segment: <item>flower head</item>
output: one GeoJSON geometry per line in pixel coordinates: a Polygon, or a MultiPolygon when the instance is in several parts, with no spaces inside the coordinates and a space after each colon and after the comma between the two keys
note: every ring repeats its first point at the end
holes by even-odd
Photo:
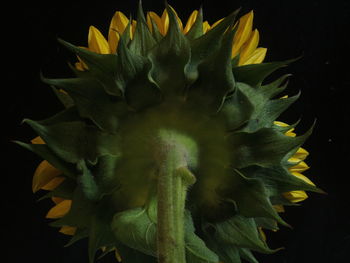
{"type": "Polygon", "coordinates": [[[59,41],[78,56],[78,61],[72,69],[78,77],[69,79],[47,79],[43,77],[43,81],[57,89],[57,94],[67,108],[49,119],[41,121],[24,120],[40,135],[29,144],[18,143],[45,158],[36,170],[33,179],[33,192],[43,189],[49,191],[45,197],[51,198],[55,205],[47,213],[47,218],[56,219],[51,225],[59,228],[64,235],[75,235],[70,242],[89,236],[89,259],[93,262],[96,250],[102,250],[104,254],[114,250],[117,260],[125,262],[188,262],[237,262],[241,256],[251,262],[257,262],[250,250],[269,254],[277,250],[268,248],[263,228],[278,231],[278,224],[289,226],[279,215],[288,206],[307,198],[306,191],[323,192],[301,173],[309,168],[304,161],[309,153],[301,147],[313,129],[298,137],[294,131],[295,126],[276,120],[298,97],[277,97],[286,87],[287,74],[270,83],[264,81],[269,74],[293,61],[263,63],[267,49],[259,46],[259,31],[253,28],[253,11],[237,19],[237,11],[211,25],[203,19],[201,10],[194,10],[184,24],[172,7],[168,6],[160,16],[152,11],[145,14],[140,6],[136,20],[129,19],[118,10],[113,17],[106,38],[94,25],[89,28],[87,47],[78,47],[62,40],[59,41]]]}

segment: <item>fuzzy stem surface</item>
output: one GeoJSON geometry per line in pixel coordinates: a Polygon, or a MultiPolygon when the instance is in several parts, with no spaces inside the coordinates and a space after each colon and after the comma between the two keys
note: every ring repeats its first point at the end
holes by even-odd
{"type": "Polygon", "coordinates": [[[158,165],[159,169],[157,191],[158,198],[157,219],[158,223],[157,234],[158,263],[186,263],[184,222],[184,218],[186,195],[188,187],[195,182],[195,178],[186,165],[188,161],[186,157],[188,153],[185,146],[180,142],[170,133],[165,133],[162,137],[162,148],[158,155],[158,165]]]}

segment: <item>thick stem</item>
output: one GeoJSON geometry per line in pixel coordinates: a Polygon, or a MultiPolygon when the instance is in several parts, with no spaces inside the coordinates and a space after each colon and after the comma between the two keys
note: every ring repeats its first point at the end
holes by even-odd
{"type": "Polygon", "coordinates": [[[185,250],[184,215],[185,209],[186,193],[189,186],[195,182],[195,178],[187,168],[187,159],[186,157],[188,153],[181,143],[176,140],[171,140],[167,135],[167,140],[163,141],[163,146],[160,152],[158,152],[158,165],[159,169],[157,190],[158,194],[158,204],[157,219],[158,223],[157,234],[157,241],[158,259],[159,263],[186,263],[185,250]]]}

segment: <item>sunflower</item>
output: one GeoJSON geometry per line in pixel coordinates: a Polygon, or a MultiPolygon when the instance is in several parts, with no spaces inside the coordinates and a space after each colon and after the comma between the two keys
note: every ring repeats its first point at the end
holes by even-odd
{"type": "Polygon", "coordinates": [[[253,10],[236,20],[237,11],[211,25],[203,19],[202,10],[193,11],[185,25],[172,7],[167,6],[161,16],[153,12],[144,13],[140,5],[136,20],[130,20],[118,10],[111,20],[107,40],[95,26],[89,26],[88,47],[77,47],[63,40],[59,41],[78,56],[72,69],[78,77],[71,79],[47,79],[43,77],[43,81],[55,87],[57,96],[67,108],[49,119],[41,121],[25,120],[40,135],[29,144],[18,143],[43,157],[33,176],[33,192],[44,190],[50,191],[42,198],[51,198],[55,205],[47,213],[46,218],[58,220],[50,224],[59,228],[61,233],[73,236],[69,244],[89,236],[89,258],[92,263],[97,250],[102,249],[102,256],[114,250],[117,261],[128,262],[185,262],[189,263],[206,262],[240,262],[241,257],[251,262],[257,262],[250,250],[268,254],[277,251],[267,247],[264,229],[278,231],[278,224],[289,226],[278,214],[285,211],[284,207],[304,200],[308,197],[305,191],[323,192],[302,173],[309,168],[305,161],[309,153],[301,146],[311,132],[296,137],[295,126],[276,120],[299,96],[275,98],[287,87],[287,74],[271,83],[262,84],[267,75],[290,62],[263,63],[267,49],[259,46],[259,31],[253,28],[253,10]]]}

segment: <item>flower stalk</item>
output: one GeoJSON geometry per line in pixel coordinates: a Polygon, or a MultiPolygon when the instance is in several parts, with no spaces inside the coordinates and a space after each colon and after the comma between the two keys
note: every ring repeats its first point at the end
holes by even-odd
{"type": "Polygon", "coordinates": [[[158,178],[158,202],[157,219],[158,223],[157,236],[157,243],[158,259],[159,263],[186,263],[185,244],[185,224],[184,219],[185,209],[185,205],[187,190],[190,185],[194,184],[196,179],[187,167],[187,160],[188,152],[182,143],[178,143],[171,132],[166,132],[162,134],[163,146],[157,157],[160,159],[158,178]]]}

